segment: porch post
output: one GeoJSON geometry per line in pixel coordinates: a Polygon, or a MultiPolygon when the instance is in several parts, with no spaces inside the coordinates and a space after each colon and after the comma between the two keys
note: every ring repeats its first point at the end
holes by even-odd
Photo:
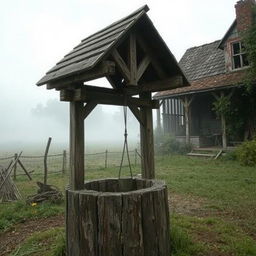
{"type": "MultiPolygon", "coordinates": [[[[226,126],[226,119],[224,114],[222,112],[221,116],[221,120],[222,132],[222,144],[224,149],[228,148],[227,147],[227,141],[226,126]]],[[[221,91],[221,97],[224,97],[225,95],[223,91],[221,91]]]]}
{"type": "Polygon", "coordinates": [[[194,98],[190,98],[189,100],[189,96],[186,95],[183,100],[182,98],[181,100],[184,106],[185,122],[186,139],[186,144],[189,144],[190,142],[190,105],[193,99],[194,98]]]}
{"type": "Polygon", "coordinates": [[[83,106],[83,102],[70,102],[70,190],[78,190],[83,189],[84,185],[84,127],[83,106]]]}
{"type": "MultiPolygon", "coordinates": [[[[153,179],[155,178],[155,172],[154,153],[154,149],[153,130],[153,126],[152,109],[148,107],[141,107],[141,112],[142,118],[144,121],[144,125],[140,124],[140,128],[141,148],[141,152],[142,160],[141,158],[142,170],[142,178],[153,179]]],[[[147,99],[151,99],[151,93],[142,93],[144,94],[140,94],[140,98],[147,99]]]]}

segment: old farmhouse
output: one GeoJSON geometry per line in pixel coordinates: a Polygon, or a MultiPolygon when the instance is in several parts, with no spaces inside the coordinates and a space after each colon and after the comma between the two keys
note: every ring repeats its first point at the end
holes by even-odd
{"type": "Polygon", "coordinates": [[[225,148],[229,145],[233,145],[242,140],[250,136],[250,121],[236,120],[235,115],[236,108],[234,108],[233,120],[226,120],[224,115],[217,117],[212,104],[221,97],[229,98],[237,108],[248,99],[243,94],[244,88],[244,83],[247,69],[249,65],[241,38],[243,34],[252,23],[255,0],[239,0],[235,6],[236,14],[236,18],[222,39],[211,43],[188,49],[180,60],[179,64],[187,77],[191,85],[186,87],[169,90],[157,93],[154,98],[161,100],[161,108],[157,115],[157,121],[158,127],[161,127],[165,133],[170,133],[175,136],[179,140],[189,142],[198,147],[213,146],[222,146],[225,148]]]}

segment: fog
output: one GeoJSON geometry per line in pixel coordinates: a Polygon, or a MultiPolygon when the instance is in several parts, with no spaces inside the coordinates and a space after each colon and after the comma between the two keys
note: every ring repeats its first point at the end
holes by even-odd
{"type": "MultiPolygon", "coordinates": [[[[33,147],[39,149],[44,147],[49,136],[53,138],[53,145],[56,149],[62,147],[67,148],[69,140],[69,104],[65,102],[61,102],[57,99],[50,99],[44,104],[40,103],[34,106],[29,112],[21,106],[17,105],[10,106],[1,104],[0,110],[1,118],[8,121],[1,123],[1,129],[0,140],[1,152],[5,148],[6,150],[17,149],[22,150],[33,147]]],[[[116,147],[121,147],[124,139],[124,122],[123,107],[112,107],[98,105],[85,120],[85,141],[87,146],[99,146],[107,148],[116,147]]],[[[139,141],[139,124],[131,112],[128,109],[127,121],[128,135],[129,143],[134,147],[139,141]]]]}
{"type": "MultiPolygon", "coordinates": [[[[0,152],[5,152],[11,149],[15,151],[39,148],[43,150],[49,136],[53,138],[51,147],[68,148],[69,129],[68,120],[68,103],[59,102],[59,97],[57,92],[53,90],[49,91],[42,87],[36,87],[36,82],[59,60],[85,37],[132,12],[144,4],[143,0],[120,1],[114,0],[105,1],[101,0],[90,1],[78,0],[74,1],[64,0],[44,1],[26,0],[22,1],[2,1],[0,11],[0,29],[1,33],[0,50],[0,152]]],[[[179,60],[187,48],[216,40],[221,39],[235,18],[234,4],[238,0],[219,0],[213,1],[197,0],[193,1],[187,0],[182,1],[176,0],[170,1],[166,0],[158,1],[148,0],[147,3],[151,9],[148,14],[175,57],[179,60]]],[[[86,145],[93,145],[100,144],[104,147],[114,144],[121,147],[122,143],[124,126],[122,108],[105,107],[98,106],[90,115],[86,121],[85,136],[86,145]]],[[[138,143],[139,127],[133,116],[129,113],[128,122],[129,142],[138,143]]]]}

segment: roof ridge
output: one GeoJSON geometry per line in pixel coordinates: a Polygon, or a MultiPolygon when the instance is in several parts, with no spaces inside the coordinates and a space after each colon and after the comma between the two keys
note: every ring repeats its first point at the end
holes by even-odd
{"type": "Polygon", "coordinates": [[[149,11],[150,10],[147,4],[144,5],[138,9],[131,13],[125,17],[118,20],[105,27],[85,38],[80,41],[82,42],[90,38],[107,29],[131,17],[136,15],[136,14],[141,12],[144,11],[145,13],[149,11]]]}
{"type": "Polygon", "coordinates": [[[217,40],[216,40],[212,42],[203,44],[198,46],[194,46],[187,49],[187,51],[193,49],[197,48],[202,47],[216,43],[221,41],[221,39],[217,40]]]}

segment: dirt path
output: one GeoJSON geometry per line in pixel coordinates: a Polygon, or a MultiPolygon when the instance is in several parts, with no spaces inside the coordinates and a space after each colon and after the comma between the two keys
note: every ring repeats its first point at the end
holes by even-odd
{"type": "Polygon", "coordinates": [[[0,233],[0,256],[6,256],[28,237],[35,232],[47,230],[51,228],[64,226],[64,217],[63,215],[60,215],[56,216],[43,219],[31,220],[19,224],[14,226],[13,228],[3,233],[0,233]]]}

